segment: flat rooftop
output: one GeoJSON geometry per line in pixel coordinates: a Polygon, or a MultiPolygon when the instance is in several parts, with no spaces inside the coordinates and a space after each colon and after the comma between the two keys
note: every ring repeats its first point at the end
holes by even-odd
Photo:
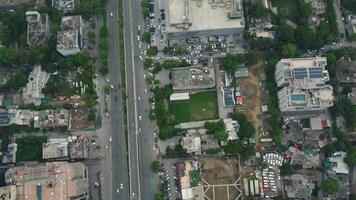
{"type": "Polygon", "coordinates": [[[173,89],[176,90],[194,90],[211,88],[215,87],[215,75],[214,68],[212,67],[186,67],[182,68],[176,68],[172,69],[172,79],[173,89]]]}
{"type": "Polygon", "coordinates": [[[275,75],[278,87],[288,84],[293,87],[296,88],[310,89],[311,88],[321,88],[325,86],[325,82],[329,81],[329,76],[328,71],[324,68],[327,64],[326,57],[312,57],[308,58],[298,58],[282,59],[277,63],[275,75]]]}
{"type": "Polygon", "coordinates": [[[59,10],[66,12],[69,11],[73,10],[74,8],[75,1],[73,0],[52,0],[52,6],[59,10]]]}
{"type": "Polygon", "coordinates": [[[57,138],[55,139],[48,139],[50,140],[46,143],[43,143],[42,146],[42,154],[43,159],[62,158],[69,157],[68,144],[69,143],[67,138],[57,138]]]}
{"type": "Polygon", "coordinates": [[[70,200],[88,199],[89,192],[88,177],[88,170],[87,166],[81,163],[49,162],[50,163],[32,164],[26,164],[23,166],[9,168],[5,174],[5,182],[9,185],[16,185],[17,194],[15,199],[27,199],[32,200],[36,199],[49,200],[47,199],[56,200],[65,200],[72,199],[70,200]]]}
{"type": "Polygon", "coordinates": [[[27,27],[27,44],[30,46],[36,46],[40,44],[43,44],[47,38],[48,38],[50,33],[49,32],[50,27],[49,22],[49,16],[46,14],[41,14],[36,11],[27,11],[26,13],[27,27]]]}
{"type": "Polygon", "coordinates": [[[18,6],[22,4],[27,5],[43,5],[45,2],[45,0],[0,0],[0,9],[16,8],[18,6]]]}
{"type": "Polygon", "coordinates": [[[57,50],[61,49],[66,50],[74,49],[76,48],[80,48],[80,37],[81,31],[83,24],[81,15],[77,15],[73,16],[67,16],[62,18],[60,28],[61,29],[57,34],[57,50]]]}
{"type": "Polygon", "coordinates": [[[244,20],[243,13],[242,4],[241,0],[173,0],[166,0],[166,4],[167,6],[166,10],[167,20],[167,32],[198,31],[210,30],[214,29],[239,28],[244,27],[244,20]]]}

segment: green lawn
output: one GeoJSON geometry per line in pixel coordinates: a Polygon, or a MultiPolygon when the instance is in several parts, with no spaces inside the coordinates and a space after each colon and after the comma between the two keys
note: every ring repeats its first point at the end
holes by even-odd
{"type": "Polygon", "coordinates": [[[46,142],[47,142],[47,136],[27,136],[20,138],[16,139],[16,142],[18,146],[17,153],[16,152],[17,161],[40,161],[42,158],[42,144],[46,142]]]}
{"type": "Polygon", "coordinates": [[[198,183],[202,181],[201,180],[200,172],[196,170],[193,170],[189,172],[190,176],[190,178],[191,186],[193,187],[197,186],[198,183]]]}
{"type": "Polygon", "coordinates": [[[297,1],[295,0],[272,0],[272,6],[278,8],[278,14],[282,16],[286,17],[294,22],[297,20],[298,14],[298,8],[297,1]]]}
{"type": "Polygon", "coordinates": [[[218,118],[217,95],[216,91],[210,91],[208,92],[201,92],[196,94],[190,95],[190,100],[178,101],[174,101],[170,102],[169,108],[172,121],[175,125],[183,122],[198,121],[203,120],[214,119],[218,118]]]}

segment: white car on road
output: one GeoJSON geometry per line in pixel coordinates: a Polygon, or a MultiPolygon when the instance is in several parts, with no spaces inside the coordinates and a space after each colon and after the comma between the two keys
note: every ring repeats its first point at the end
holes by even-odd
{"type": "Polygon", "coordinates": [[[123,189],[123,183],[120,184],[120,189],[123,189]]]}
{"type": "Polygon", "coordinates": [[[109,142],[112,142],[112,137],[110,135],[109,140],[109,142]]]}
{"type": "Polygon", "coordinates": [[[138,117],[141,122],[142,118],[140,114],[139,117],[138,117]]]}
{"type": "Polygon", "coordinates": [[[113,15],[112,11],[110,14],[111,18],[113,15]]]}

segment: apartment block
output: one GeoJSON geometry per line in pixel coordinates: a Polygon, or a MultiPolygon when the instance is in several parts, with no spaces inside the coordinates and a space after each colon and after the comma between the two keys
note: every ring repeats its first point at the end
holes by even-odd
{"type": "Polygon", "coordinates": [[[332,86],[327,84],[329,80],[329,76],[328,72],[325,68],[327,61],[325,57],[311,57],[309,58],[299,58],[283,59],[278,62],[276,66],[275,79],[278,87],[280,88],[278,92],[279,106],[281,112],[306,111],[322,110],[332,106],[334,98],[333,95],[333,90],[332,86]]]}

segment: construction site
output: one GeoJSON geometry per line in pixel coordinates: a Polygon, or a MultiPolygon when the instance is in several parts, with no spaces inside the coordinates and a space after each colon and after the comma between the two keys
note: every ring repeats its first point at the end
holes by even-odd
{"type": "Polygon", "coordinates": [[[238,160],[234,159],[227,159],[211,158],[205,157],[200,159],[202,167],[201,169],[202,173],[202,179],[204,190],[205,199],[212,200],[219,200],[223,199],[228,200],[235,200],[240,198],[242,194],[241,192],[240,181],[239,165],[238,160]]]}

